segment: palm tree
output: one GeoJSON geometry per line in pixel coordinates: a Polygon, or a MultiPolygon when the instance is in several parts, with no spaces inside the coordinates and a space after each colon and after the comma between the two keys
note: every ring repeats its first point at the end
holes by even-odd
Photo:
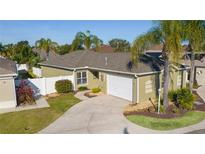
{"type": "Polygon", "coordinates": [[[48,55],[51,50],[54,50],[55,51],[58,45],[57,43],[52,41],[51,39],[47,39],[41,38],[40,40],[36,41],[35,45],[36,47],[36,48],[44,50],[47,54],[48,55]]]}
{"type": "Polygon", "coordinates": [[[159,45],[160,43],[163,45],[162,52],[162,56],[164,63],[164,71],[163,78],[164,76],[163,94],[163,106],[164,106],[166,110],[168,106],[168,92],[170,71],[169,67],[172,61],[177,61],[178,58],[182,50],[181,39],[181,31],[182,25],[181,27],[181,22],[177,21],[157,21],[156,24],[151,30],[144,34],[140,36],[133,42],[132,51],[132,58],[134,63],[136,63],[140,55],[141,54],[148,48],[153,45],[158,43],[159,45]]]}
{"type": "Polygon", "coordinates": [[[195,20],[191,20],[189,21],[183,21],[184,33],[184,37],[185,41],[188,41],[189,51],[191,54],[191,62],[190,77],[189,88],[191,92],[192,92],[194,80],[194,76],[195,62],[195,53],[196,53],[203,50],[204,49],[205,37],[205,21],[195,20]]]}
{"type": "Polygon", "coordinates": [[[0,55],[1,55],[10,59],[12,59],[14,57],[15,53],[15,48],[14,50],[15,46],[12,44],[8,44],[6,45],[2,46],[4,45],[1,46],[0,55]]]}
{"type": "Polygon", "coordinates": [[[81,32],[78,32],[75,37],[72,43],[72,50],[82,49],[83,48],[87,50],[88,49],[94,48],[98,49],[103,43],[103,41],[99,39],[96,35],[93,35],[89,32],[91,31],[86,31],[85,33],[81,32]]]}

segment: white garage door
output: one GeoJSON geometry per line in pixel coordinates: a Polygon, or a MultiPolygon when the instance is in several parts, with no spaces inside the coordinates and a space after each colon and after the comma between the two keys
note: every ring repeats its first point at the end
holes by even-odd
{"type": "Polygon", "coordinates": [[[120,97],[127,100],[132,101],[132,78],[118,76],[114,75],[109,75],[108,73],[107,78],[107,93],[114,96],[120,97]]]}

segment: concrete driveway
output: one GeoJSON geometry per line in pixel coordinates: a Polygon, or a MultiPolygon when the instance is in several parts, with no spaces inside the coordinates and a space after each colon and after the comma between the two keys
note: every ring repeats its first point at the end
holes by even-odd
{"type": "Polygon", "coordinates": [[[124,134],[131,133],[157,133],[157,131],[153,131],[149,129],[144,128],[131,123],[122,115],[124,106],[131,102],[115,97],[106,95],[101,95],[103,96],[94,97],[96,98],[87,99],[74,106],[58,119],[53,123],[46,128],[39,132],[40,133],[46,133],[50,134],[57,133],[74,133],[78,134],[85,133],[91,133],[89,134],[95,133],[99,134],[100,133],[112,134],[115,133],[119,134],[126,133],[124,134]]]}
{"type": "MultiPolygon", "coordinates": [[[[137,125],[132,123],[126,119],[123,115],[123,109],[129,102],[125,100],[115,97],[107,95],[103,95],[90,99],[86,98],[82,99],[82,101],[71,108],[66,112],[58,119],[47,127],[38,133],[45,134],[131,134],[129,133],[136,134],[147,134],[154,133],[160,134],[164,133],[169,134],[179,134],[192,132],[198,130],[205,130],[205,120],[197,124],[182,128],[166,131],[159,131],[146,128],[137,125]]],[[[80,97],[82,96],[77,96],[80,97]]]]}

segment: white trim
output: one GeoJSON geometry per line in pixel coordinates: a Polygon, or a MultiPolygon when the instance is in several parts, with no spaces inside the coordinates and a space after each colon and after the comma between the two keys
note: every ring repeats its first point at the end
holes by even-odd
{"type": "Polygon", "coordinates": [[[3,77],[1,78],[0,76],[0,80],[10,79],[14,79],[14,77],[3,77]]]}
{"type": "Polygon", "coordinates": [[[139,77],[135,78],[137,79],[137,103],[139,103],[139,77]]]}
{"type": "Polygon", "coordinates": [[[16,107],[17,105],[17,99],[15,86],[15,80],[13,78],[13,85],[14,95],[15,101],[14,99],[15,102],[16,107]]]}
{"type": "Polygon", "coordinates": [[[0,77],[14,77],[18,75],[15,73],[13,74],[0,75],[0,77]]]}
{"type": "Polygon", "coordinates": [[[84,70],[76,72],[76,84],[79,85],[86,85],[87,87],[88,83],[88,70],[84,70]],[[78,80],[77,73],[81,73],[81,79],[82,77],[82,72],[86,72],[86,83],[84,83],[78,84],[77,81],[78,80]]]}
{"type": "Polygon", "coordinates": [[[73,70],[73,87],[74,91],[77,90],[76,86],[77,88],[76,81],[75,75],[76,76],[75,74],[76,70],[73,70]]]}

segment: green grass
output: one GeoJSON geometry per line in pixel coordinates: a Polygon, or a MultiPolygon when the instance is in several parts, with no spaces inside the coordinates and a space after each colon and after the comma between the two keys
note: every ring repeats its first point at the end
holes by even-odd
{"type": "Polygon", "coordinates": [[[0,133],[3,134],[16,134],[31,133],[35,133],[46,127],[51,123],[57,119],[59,117],[66,111],[71,107],[80,101],[80,100],[74,97],[73,94],[66,94],[53,98],[47,99],[50,106],[49,108],[36,109],[24,111],[1,114],[0,115],[0,133]]]}
{"type": "Polygon", "coordinates": [[[133,115],[127,116],[127,119],[136,124],[141,126],[156,130],[169,130],[183,127],[191,125],[198,123],[204,119],[205,119],[205,112],[197,112],[191,111],[193,112],[188,112],[182,117],[181,117],[170,119],[155,118],[146,116],[138,115],[133,115]]]}

